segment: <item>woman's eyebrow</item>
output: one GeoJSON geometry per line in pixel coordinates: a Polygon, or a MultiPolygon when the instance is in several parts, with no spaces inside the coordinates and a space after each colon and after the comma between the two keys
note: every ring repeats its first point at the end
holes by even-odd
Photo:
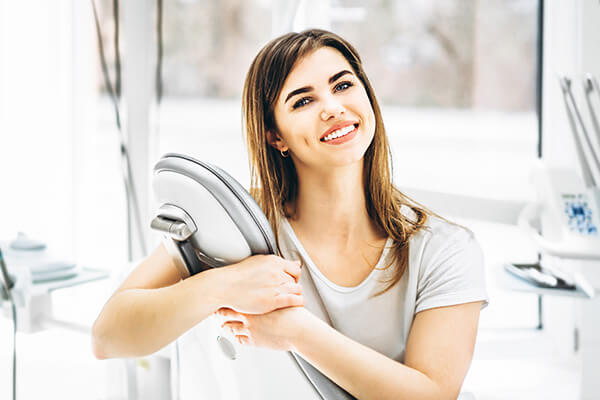
{"type": "MultiPolygon", "coordinates": [[[[288,94],[284,102],[285,103],[292,97],[298,94],[308,92],[314,89],[312,86],[306,86],[301,88],[292,91],[288,94]]],[[[331,84],[336,81],[341,77],[347,74],[352,74],[352,72],[348,70],[343,70],[333,75],[328,79],[328,83],[331,84]]]]}
{"type": "Polygon", "coordinates": [[[336,81],[341,77],[347,74],[352,74],[352,72],[348,70],[343,70],[331,76],[328,81],[329,83],[330,84],[331,84],[336,81]]]}
{"type": "Polygon", "coordinates": [[[300,88],[292,91],[288,94],[284,102],[285,103],[292,97],[298,94],[299,94],[311,91],[313,90],[313,87],[311,86],[306,86],[301,88],[300,88]]]}

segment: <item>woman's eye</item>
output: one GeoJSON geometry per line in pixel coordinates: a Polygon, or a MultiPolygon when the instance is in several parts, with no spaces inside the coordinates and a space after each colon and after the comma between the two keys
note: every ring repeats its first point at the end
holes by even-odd
{"type": "Polygon", "coordinates": [[[310,100],[308,97],[304,97],[293,104],[293,109],[296,109],[300,107],[304,106],[310,102],[310,100]]]}
{"type": "Polygon", "coordinates": [[[334,91],[334,92],[343,91],[354,85],[351,82],[347,81],[343,82],[342,82],[335,86],[334,91]]]}

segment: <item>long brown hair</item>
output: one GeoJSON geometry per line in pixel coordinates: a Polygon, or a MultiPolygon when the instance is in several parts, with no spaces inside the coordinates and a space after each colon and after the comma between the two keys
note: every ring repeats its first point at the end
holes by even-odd
{"type": "Polygon", "coordinates": [[[243,123],[249,154],[251,181],[250,192],[265,213],[274,231],[278,233],[279,219],[283,215],[288,218],[293,217],[296,211],[286,210],[286,205],[295,205],[298,192],[298,180],[296,170],[291,157],[284,158],[268,143],[267,130],[276,131],[274,108],[286,78],[299,59],[322,47],[332,47],[344,56],[364,86],[374,112],[376,124],[374,137],[364,156],[363,180],[368,214],[380,229],[393,239],[394,256],[386,269],[397,262],[398,266],[386,281],[389,285],[377,294],[382,294],[400,280],[408,264],[409,248],[408,244],[411,236],[424,227],[427,217],[431,212],[403,194],[392,184],[392,166],[391,153],[379,106],[372,87],[363,69],[361,59],[352,45],[334,33],[315,28],[298,33],[289,33],[273,40],[263,47],[253,61],[246,76],[242,99],[243,123]],[[401,206],[409,206],[413,211],[416,218],[407,218],[401,211],[401,206]]]}

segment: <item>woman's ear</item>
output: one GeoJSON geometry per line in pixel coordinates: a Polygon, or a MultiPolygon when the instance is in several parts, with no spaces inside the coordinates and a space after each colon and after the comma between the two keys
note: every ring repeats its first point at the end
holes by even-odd
{"type": "Polygon", "coordinates": [[[277,150],[280,151],[284,151],[288,149],[288,147],[284,139],[276,132],[268,129],[267,134],[267,140],[269,144],[277,150]]]}

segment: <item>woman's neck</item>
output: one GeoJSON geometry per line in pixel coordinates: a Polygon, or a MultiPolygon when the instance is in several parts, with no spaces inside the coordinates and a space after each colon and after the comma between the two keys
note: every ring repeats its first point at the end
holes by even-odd
{"type": "Polygon", "coordinates": [[[385,237],[377,229],[375,223],[369,218],[366,206],[366,200],[363,185],[362,161],[354,166],[330,169],[326,172],[298,170],[299,185],[295,217],[291,222],[296,232],[305,238],[309,237],[311,241],[333,243],[337,248],[351,247],[362,241],[372,241],[385,237]]]}

